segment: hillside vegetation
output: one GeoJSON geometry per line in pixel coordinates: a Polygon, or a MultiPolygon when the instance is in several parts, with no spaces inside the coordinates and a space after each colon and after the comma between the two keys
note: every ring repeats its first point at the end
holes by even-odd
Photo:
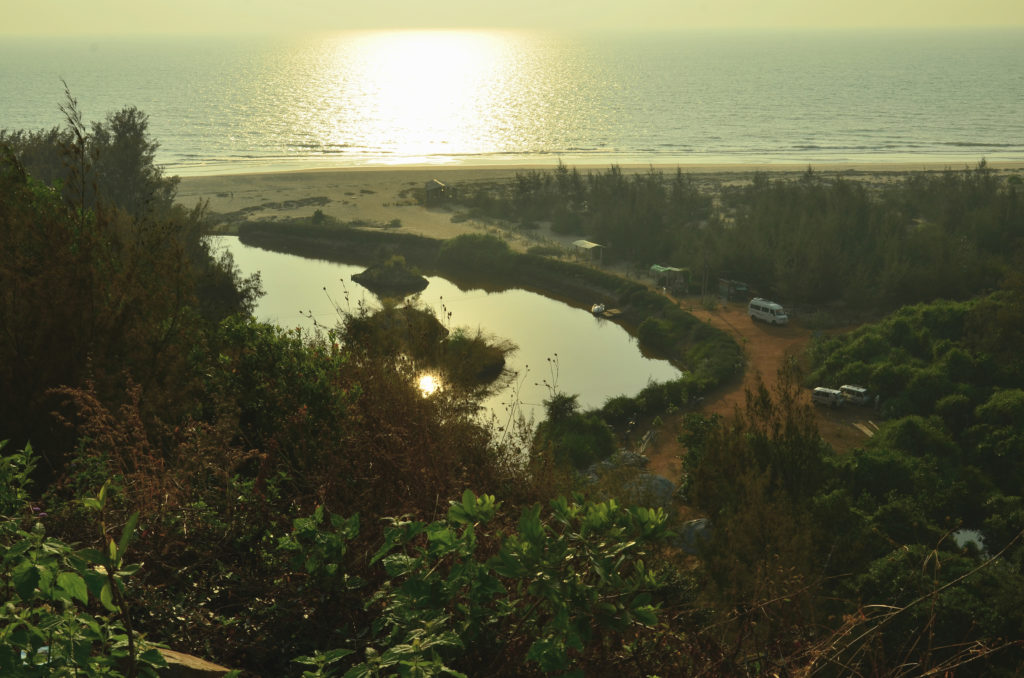
{"type": "MultiPolygon", "coordinates": [[[[642,474],[626,466],[594,483],[573,468],[607,453],[607,423],[557,392],[545,403],[550,418],[537,432],[482,428],[457,391],[422,396],[404,342],[385,342],[366,317],[313,336],[258,322],[250,316],[259,281],[240,279],[230,260],[213,258],[203,243],[203,212],[173,206],[174,184],[154,166],[144,116],[123,112],[88,130],[68,101],[68,128],[49,134],[5,134],[0,170],[0,377],[5,385],[0,410],[0,482],[0,675],[152,675],[163,662],[153,643],[161,643],[261,676],[361,676],[1016,675],[1024,667],[1021,468],[1020,287],[968,302],[944,302],[903,310],[874,326],[815,345],[814,376],[830,383],[855,372],[884,394],[889,420],[864,448],[840,459],[822,440],[799,393],[801,374],[785,372],[776,393],[757,388],[731,420],[689,413],[682,436],[688,448],[679,496],[660,506],[633,505],[642,474]],[[959,544],[951,533],[961,527],[981,531],[985,548],[959,544]],[[122,177],[146,177],[142,194],[120,192],[122,177]],[[680,524],[681,501],[711,522],[680,524]],[[37,158],[62,158],[51,175],[36,169],[37,158]],[[114,123],[128,116],[136,122],[130,135],[114,123]],[[99,169],[117,157],[120,174],[99,169]]],[[[709,383],[736,371],[735,351],[683,317],[664,298],[596,272],[577,274],[561,262],[513,257],[497,242],[468,239],[441,246],[419,243],[436,261],[473,262],[461,253],[487,251],[495,276],[549,276],[571,290],[604,290],[644,323],[654,341],[709,383]]],[[[802,201],[830,187],[764,188],[802,201]]],[[[666,385],[642,397],[683,399],[685,387],[666,385]]],[[[987,195],[1000,206],[1012,188],[1002,184],[987,195]]],[[[437,326],[416,315],[422,334],[437,326]]]]}

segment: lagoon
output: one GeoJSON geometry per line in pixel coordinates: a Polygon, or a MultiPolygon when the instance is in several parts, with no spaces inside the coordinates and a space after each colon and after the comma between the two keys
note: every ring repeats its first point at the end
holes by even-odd
{"type": "MultiPolygon", "coordinates": [[[[427,288],[415,296],[417,303],[435,310],[451,329],[466,327],[514,342],[519,349],[509,357],[507,367],[516,373],[512,385],[483,401],[484,413],[490,412],[503,422],[513,406],[521,408],[526,418],[543,419],[543,401],[550,396],[552,388],[577,396],[582,408],[600,407],[607,399],[621,395],[634,395],[649,383],[677,379],[681,372],[667,361],[644,355],[633,337],[624,328],[606,319],[594,317],[590,312],[521,288],[489,292],[481,289],[463,290],[444,278],[429,275],[427,288]]],[[[230,251],[243,276],[260,271],[265,294],[255,312],[259,319],[285,327],[311,330],[315,325],[332,327],[342,320],[339,313],[356,312],[361,304],[378,307],[375,295],[351,280],[351,275],[365,269],[361,266],[299,257],[244,245],[232,236],[214,236],[215,246],[230,251]]]]}

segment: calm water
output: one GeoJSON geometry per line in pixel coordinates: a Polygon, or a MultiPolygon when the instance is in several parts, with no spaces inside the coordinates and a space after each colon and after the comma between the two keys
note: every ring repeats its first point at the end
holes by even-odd
{"type": "MultiPolygon", "coordinates": [[[[679,373],[668,361],[644,358],[633,338],[620,326],[540,295],[516,289],[490,293],[480,290],[461,291],[444,278],[430,277],[428,287],[419,295],[420,303],[434,309],[452,312],[450,327],[481,328],[485,333],[513,341],[519,348],[508,360],[508,367],[517,372],[518,399],[527,415],[533,413],[538,421],[544,414],[540,403],[550,395],[543,381],[553,382],[561,391],[578,395],[583,408],[599,407],[610,397],[636,394],[651,381],[678,379],[679,373]],[[558,367],[553,374],[551,359],[558,367]]],[[[355,311],[360,300],[376,307],[375,296],[350,280],[351,274],[361,272],[364,267],[302,258],[241,245],[234,237],[217,237],[218,246],[229,248],[243,274],[261,271],[266,296],[261,299],[256,314],[259,318],[286,327],[312,328],[314,318],[318,324],[333,328],[339,319],[332,302],[324,291],[325,286],[340,307],[355,311]]],[[[517,394],[508,389],[483,402],[486,409],[501,416],[517,394]]]]}
{"type": "Polygon", "coordinates": [[[0,46],[0,128],[45,128],[59,123],[64,77],[89,121],[130,104],[150,114],[151,131],[162,145],[157,159],[172,173],[182,174],[341,165],[555,163],[651,163],[925,161],[972,164],[984,155],[990,160],[1024,161],[1024,31],[888,32],[805,34],[691,34],[573,38],[506,32],[414,32],[342,34],[301,39],[175,38],[33,41],[6,39],[0,46]]]}

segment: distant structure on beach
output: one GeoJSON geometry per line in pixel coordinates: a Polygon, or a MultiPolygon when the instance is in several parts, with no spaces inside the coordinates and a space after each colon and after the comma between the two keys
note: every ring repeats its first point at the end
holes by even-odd
{"type": "Polygon", "coordinates": [[[604,246],[587,240],[575,240],[573,245],[578,255],[585,254],[592,261],[597,260],[598,264],[603,263],[603,252],[604,246]]]}
{"type": "Polygon", "coordinates": [[[426,204],[438,204],[454,197],[454,189],[442,182],[436,179],[432,179],[425,183],[425,200],[426,204]]]}

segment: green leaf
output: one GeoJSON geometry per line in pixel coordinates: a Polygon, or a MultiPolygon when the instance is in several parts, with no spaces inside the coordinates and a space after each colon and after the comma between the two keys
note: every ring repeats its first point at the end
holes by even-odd
{"type": "Polygon", "coordinates": [[[513,538],[507,540],[502,546],[497,557],[497,562],[492,562],[491,566],[502,576],[513,578],[526,578],[530,573],[530,565],[534,560],[527,556],[528,545],[518,541],[513,538]]]}
{"type": "Polygon", "coordinates": [[[372,678],[375,674],[374,669],[367,663],[363,663],[349,669],[343,676],[343,678],[372,678]]]}
{"type": "Polygon", "coordinates": [[[477,503],[477,497],[470,489],[466,489],[462,496],[462,504],[466,511],[471,514],[474,513],[477,503]]]}
{"type": "Polygon", "coordinates": [[[25,561],[16,568],[13,573],[12,580],[16,591],[23,601],[27,601],[31,599],[39,582],[40,575],[35,565],[28,561],[25,561]]]}
{"type": "Polygon", "coordinates": [[[117,550],[116,562],[119,567],[123,560],[129,543],[138,522],[139,512],[134,512],[129,518],[122,531],[117,550]]]}
{"type": "Polygon", "coordinates": [[[324,652],[321,656],[325,664],[325,665],[333,663],[345,657],[354,653],[354,651],[349,649],[339,648],[324,652]]]}
{"type": "Polygon", "coordinates": [[[428,539],[432,545],[437,545],[450,549],[454,546],[455,540],[455,536],[451,530],[441,525],[434,524],[428,527],[427,533],[428,539]]]}
{"type": "Polygon", "coordinates": [[[61,572],[57,578],[57,584],[62,589],[70,596],[80,601],[84,604],[88,604],[88,590],[85,581],[81,575],[71,572],[61,572]]]}
{"type": "Polygon", "coordinates": [[[4,560],[11,560],[33,547],[34,543],[32,539],[24,539],[8,549],[4,555],[4,560]]]}
{"type": "Polygon", "coordinates": [[[88,589],[94,596],[99,597],[101,591],[104,586],[109,583],[105,574],[95,569],[84,571],[83,575],[87,585],[88,589]]]}
{"type": "Polygon", "coordinates": [[[655,607],[652,605],[644,605],[633,608],[632,612],[638,622],[647,626],[655,626],[658,622],[657,612],[655,607]]]}
{"type": "Polygon", "coordinates": [[[107,561],[103,553],[97,549],[87,548],[88,549],[83,549],[77,552],[77,555],[83,558],[92,565],[105,565],[107,561]]]}
{"type": "Polygon", "coordinates": [[[167,663],[162,653],[156,648],[151,648],[141,653],[138,658],[142,661],[147,662],[153,666],[166,667],[167,663]]]}
{"type": "Polygon", "coordinates": [[[122,575],[130,576],[135,574],[142,568],[142,563],[134,563],[128,565],[122,566],[118,572],[122,575]]]}
{"type": "Polygon", "coordinates": [[[519,522],[519,530],[530,542],[537,543],[543,540],[543,528],[539,516],[541,508],[540,505],[535,505],[524,510],[519,522]]]}
{"type": "Polygon", "coordinates": [[[111,588],[109,582],[102,587],[99,596],[101,604],[109,611],[116,612],[117,610],[113,603],[113,597],[111,588]]]}
{"type": "Polygon", "coordinates": [[[527,654],[526,660],[537,662],[543,672],[551,672],[565,670],[568,665],[568,659],[565,650],[564,645],[550,638],[540,638],[531,644],[527,654]]]}
{"type": "Polygon", "coordinates": [[[103,507],[98,499],[94,498],[87,497],[82,499],[82,503],[86,508],[97,511],[101,511],[103,507]]]}

